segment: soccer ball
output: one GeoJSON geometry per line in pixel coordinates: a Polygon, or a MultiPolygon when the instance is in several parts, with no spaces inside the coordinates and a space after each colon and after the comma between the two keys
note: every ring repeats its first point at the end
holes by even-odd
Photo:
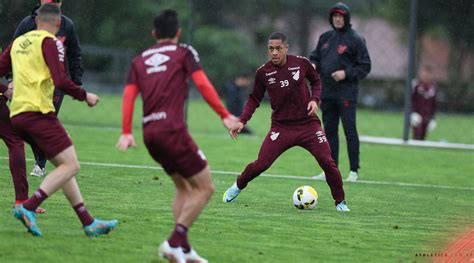
{"type": "Polygon", "coordinates": [[[313,187],[309,186],[301,186],[296,189],[293,195],[293,202],[296,208],[301,209],[314,209],[316,206],[318,198],[318,195],[316,191],[313,187]]]}

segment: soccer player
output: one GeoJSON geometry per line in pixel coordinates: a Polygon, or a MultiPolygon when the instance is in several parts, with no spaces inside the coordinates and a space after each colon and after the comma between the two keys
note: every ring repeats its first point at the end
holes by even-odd
{"type": "MultiPolygon", "coordinates": [[[[26,165],[24,147],[24,142],[14,131],[10,119],[10,111],[7,105],[7,100],[12,98],[13,90],[0,83],[0,137],[4,142],[8,148],[9,160],[9,166],[13,181],[15,193],[15,204],[19,204],[28,199],[28,183],[26,175],[26,165]]],[[[41,210],[37,212],[45,212],[41,210]]]]}
{"type": "Polygon", "coordinates": [[[295,146],[303,147],[311,153],[328,176],[327,181],[336,205],[336,211],[350,211],[346,204],[341,175],[335,163],[331,157],[329,145],[316,112],[320,98],[320,83],[319,76],[308,59],[298,56],[288,55],[288,44],[285,35],[279,32],[274,32],[268,37],[268,53],[271,59],[258,69],[255,76],[254,86],[245,106],[244,112],[240,115],[238,124],[231,131],[231,135],[234,139],[251,118],[256,109],[260,104],[265,92],[268,92],[272,109],[271,128],[260,149],[257,160],[249,164],[231,187],[223,194],[223,202],[232,202],[247,185],[252,180],[268,169],[277,158],[285,151],[295,146]],[[307,84],[308,79],[310,83],[312,94],[310,94],[307,84]]]}
{"type": "MultiPolygon", "coordinates": [[[[71,80],[78,86],[82,85],[82,80],[83,72],[81,50],[79,39],[73,21],[69,18],[63,15],[62,14],[60,28],[56,34],[56,37],[64,44],[66,56],[66,69],[71,80]]],[[[36,19],[38,10],[41,5],[48,3],[56,4],[61,9],[62,0],[41,0],[29,16],[25,17],[18,26],[14,34],[13,40],[26,33],[37,29],[36,19]]],[[[31,147],[35,157],[35,165],[29,175],[40,177],[44,176],[46,173],[45,167],[46,163],[46,156],[38,148],[35,143],[31,147]]],[[[62,91],[58,89],[54,89],[53,104],[55,108],[55,114],[58,116],[64,95],[62,91]]],[[[11,74],[7,78],[11,83],[11,74]]]]}
{"type": "Polygon", "coordinates": [[[80,167],[72,141],[54,113],[54,107],[52,102],[53,92],[55,87],[80,101],[86,101],[91,108],[99,102],[99,97],[77,86],[67,77],[64,64],[64,45],[54,36],[61,24],[61,11],[55,4],[45,4],[38,11],[38,29],[25,34],[19,37],[5,50],[0,58],[0,78],[9,72],[13,72],[14,80],[14,89],[10,111],[11,123],[16,133],[25,141],[29,143],[36,143],[56,168],[48,174],[34,194],[22,204],[16,205],[13,210],[14,216],[23,223],[30,233],[36,236],[43,236],[37,225],[35,211],[38,206],[55,192],[61,189],[80,219],[87,236],[106,234],[118,225],[117,220],[105,221],[95,219],[90,215],[84,204],[75,176],[79,172],[80,167]]]}
{"type": "MultiPolygon", "coordinates": [[[[329,10],[329,22],[333,28],[320,36],[316,49],[310,54],[310,60],[315,66],[321,77],[322,86],[321,103],[322,116],[324,127],[331,150],[331,154],[337,166],[339,158],[339,138],[338,132],[339,120],[341,120],[346,138],[350,166],[350,170],[347,181],[354,182],[358,180],[359,174],[359,164],[360,146],[356,123],[356,112],[358,93],[358,83],[368,75],[371,69],[371,60],[364,39],[353,29],[350,22],[351,14],[348,6],[342,3],[337,3],[329,10]]],[[[313,178],[325,179],[325,172],[313,178]]]]}
{"type": "Polygon", "coordinates": [[[194,48],[188,45],[177,43],[181,34],[177,12],[173,10],[164,10],[154,20],[153,38],[158,42],[133,59],[124,91],[123,104],[123,129],[117,145],[118,149],[123,151],[128,148],[136,145],[131,129],[134,106],[134,100],[140,91],[143,102],[143,131],[144,141],[149,153],[164,169],[174,182],[176,189],[175,199],[173,205],[173,212],[175,227],[170,237],[159,246],[159,255],[173,262],[208,262],[204,258],[200,257],[191,246],[188,240],[188,229],[197,218],[208,202],[214,191],[210,170],[203,153],[194,142],[187,129],[184,118],[184,104],[189,92],[187,81],[189,75],[207,102],[221,118],[225,127],[229,129],[236,125],[237,119],[227,111],[221,102],[215,90],[200,65],[198,54],[194,48]]]}
{"type": "Polygon", "coordinates": [[[424,140],[428,131],[433,131],[436,127],[435,113],[436,109],[436,86],[432,79],[432,67],[429,65],[422,65],[419,70],[418,75],[418,79],[413,80],[412,87],[413,85],[412,98],[411,96],[412,102],[411,125],[413,128],[413,139],[418,140],[424,140]]]}

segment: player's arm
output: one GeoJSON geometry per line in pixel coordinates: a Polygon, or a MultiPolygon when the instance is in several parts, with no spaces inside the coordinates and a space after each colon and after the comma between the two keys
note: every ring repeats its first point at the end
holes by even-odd
{"type": "Polygon", "coordinates": [[[201,94],[205,100],[215,112],[219,115],[222,120],[230,116],[230,114],[224,106],[221,101],[214,87],[207,77],[205,73],[201,68],[192,73],[191,77],[198,90],[201,94]]]}
{"type": "Polygon", "coordinates": [[[125,151],[130,147],[137,147],[136,143],[132,133],[132,127],[134,110],[134,106],[135,100],[139,92],[139,88],[137,82],[137,74],[132,63],[128,76],[127,83],[124,88],[122,107],[122,133],[115,147],[121,151],[125,151]]]}
{"type": "Polygon", "coordinates": [[[234,128],[237,122],[237,118],[228,112],[228,111],[222,103],[214,87],[207,77],[205,73],[202,69],[197,69],[191,74],[191,78],[199,91],[205,100],[210,106],[220,117],[225,127],[230,130],[234,128]]]}
{"type": "Polygon", "coordinates": [[[307,69],[306,77],[308,80],[310,84],[311,88],[311,97],[310,101],[307,106],[308,114],[312,116],[316,116],[318,107],[320,103],[321,84],[319,75],[310,62],[305,59],[305,66],[307,69]]]}
{"type": "Polygon", "coordinates": [[[266,89],[263,76],[265,76],[264,75],[263,71],[257,71],[255,78],[253,89],[246,103],[243,111],[239,118],[240,122],[245,125],[251,118],[256,109],[259,107],[265,93],[266,89]]]}
{"type": "Polygon", "coordinates": [[[11,43],[2,53],[0,57],[0,77],[2,77],[6,75],[11,72],[12,68],[11,58],[10,54],[12,45],[11,43]]]}
{"type": "Polygon", "coordinates": [[[362,39],[356,39],[356,53],[355,60],[352,66],[346,68],[345,71],[346,79],[351,80],[359,80],[363,79],[368,75],[371,70],[371,61],[365,42],[365,40],[361,38],[362,39]]]}
{"type": "Polygon", "coordinates": [[[99,101],[99,97],[95,94],[86,92],[84,89],[77,85],[69,79],[66,73],[64,62],[64,48],[59,40],[55,40],[51,38],[45,38],[42,44],[43,55],[50,71],[53,80],[54,86],[75,99],[82,101],[86,101],[89,106],[95,106],[99,101]]]}

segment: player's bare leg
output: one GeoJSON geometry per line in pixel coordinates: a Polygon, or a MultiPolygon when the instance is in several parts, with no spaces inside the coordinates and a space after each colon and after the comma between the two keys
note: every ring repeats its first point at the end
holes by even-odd
{"type": "Polygon", "coordinates": [[[172,174],[171,177],[175,185],[176,189],[175,198],[174,197],[173,208],[173,214],[175,222],[176,222],[180,215],[186,201],[187,200],[191,197],[192,188],[191,187],[185,178],[178,174],[172,174]]]}
{"type": "Polygon", "coordinates": [[[179,261],[183,256],[183,260],[195,262],[207,262],[207,260],[199,256],[189,243],[187,237],[187,233],[188,229],[197,218],[209,201],[210,198],[215,191],[210,172],[208,165],[202,171],[191,177],[186,179],[176,173],[172,178],[176,186],[176,198],[173,206],[173,210],[176,226],[170,238],[166,241],[162,243],[159,249],[159,255],[169,259],[179,261]],[[183,254],[174,248],[182,249],[183,254]]]}
{"type": "Polygon", "coordinates": [[[48,196],[50,196],[65,185],[68,181],[72,178],[80,171],[80,167],[74,147],[75,146],[71,146],[66,149],[54,157],[50,161],[57,167],[47,175],[41,184],[39,188],[43,190],[48,196]]]}

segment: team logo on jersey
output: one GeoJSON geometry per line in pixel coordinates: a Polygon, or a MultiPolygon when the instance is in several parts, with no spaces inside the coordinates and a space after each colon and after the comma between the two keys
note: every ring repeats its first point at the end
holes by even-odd
{"type": "Polygon", "coordinates": [[[339,54],[342,54],[346,51],[347,47],[346,45],[339,45],[337,50],[339,54]]]}
{"type": "Polygon", "coordinates": [[[294,80],[298,81],[300,77],[300,70],[299,70],[295,72],[292,72],[293,78],[294,80]]]}
{"type": "Polygon", "coordinates": [[[268,80],[268,84],[275,84],[276,83],[276,79],[275,78],[271,78],[269,79],[268,80]]]}
{"type": "Polygon", "coordinates": [[[271,133],[270,137],[272,141],[275,141],[278,137],[280,133],[281,132],[271,132],[271,133]]]}
{"type": "Polygon", "coordinates": [[[147,68],[147,74],[150,74],[158,72],[163,72],[167,70],[167,66],[162,64],[170,60],[170,57],[159,53],[156,53],[143,62],[147,65],[152,67],[147,68]]]}

